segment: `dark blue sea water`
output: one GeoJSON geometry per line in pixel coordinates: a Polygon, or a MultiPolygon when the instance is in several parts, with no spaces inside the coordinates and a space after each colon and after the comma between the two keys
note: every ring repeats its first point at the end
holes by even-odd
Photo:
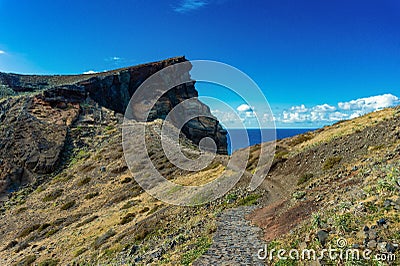
{"type": "Polygon", "coordinates": [[[278,128],[275,133],[273,129],[228,129],[228,153],[231,154],[231,152],[236,150],[242,148],[254,145],[260,143],[270,141],[276,139],[281,139],[293,136],[307,132],[315,130],[311,128],[278,128]]]}

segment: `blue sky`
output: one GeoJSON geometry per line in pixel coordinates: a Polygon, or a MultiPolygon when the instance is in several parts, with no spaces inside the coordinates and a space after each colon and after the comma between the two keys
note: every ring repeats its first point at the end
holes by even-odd
{"type": "MultiPolygon", "coordinates": [[[[199,59],[215,60],[235,66],[250,76],[261,88],[270,104],[278,127],[317,127],[390,105],[399,104],[400,88],[400,2],[396,0],[371,1],[347,0],[324,1],[316,0],[283,0],[267,1],[221,0],[176,0],[166,1],[122,0],[118,1],[88,0],[84,1],[0,0],[0,71],[24,73],[55,73],[64,74],[100,71],[183,55],[192,60],[199,59]]],[[[253,115],[263,115],[263,111],[253,106],[244,107],[245,102],[222,90],[203,84],[197,84],[200,94],[219,98],[239,109],[244,122],[249,127],[254,126],[253,115]]],[[[217,106],[211,106],[214,112],[227,126],[234,127],[236,123],[229,120],[230,115],[217,106]]]]}

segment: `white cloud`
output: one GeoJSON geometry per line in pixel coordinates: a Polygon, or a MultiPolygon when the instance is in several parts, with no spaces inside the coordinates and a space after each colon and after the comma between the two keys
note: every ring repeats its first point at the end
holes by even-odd
{"type": "Polygon", "coordinates": [[[396,105],[400,103],[400,99],[398,97],[391,94],[384,94],[382,95],[374,96],[352,100],[348,102],[339,102],[338,105],[339,108],[345,110],[360,110],[373,111],[396,105]]]}
{"type": "Polygon", "coordinates": [[[354,111],[349,117],[349,119],[357,118],[358,117],[363,115],[365,113],[361,110],[356,110],[358,111],[354,111]]]}
{"type": "Polygon", "coordinates": [[[278,116],[276,120],[283,123],[311,123],[313,124],[330,123],[346,119],[350,119],[358,117],[367,113],[383,109],[384,108],[394,106],[400,104],[400,100],[398,97],[391,94],[385,94],[358,99],[345,102],[338,102],[337,107],[327,104],[316,105],[312,107],[307,107],[303,104],[298,106],[294,106],[284,111],[278,116]]]}
{"type": "Polygon", "coordinates": [[[200,8],[208,4],[207,3],[207,2],[200,0],[184,0],[178,5],[180,6],[175,7],[174,10],[175,11],[179,13],[184,13],[199,9],[200,8]]]}
{"type": "Polygon", "coordinates": [[[331,112],[336,110],[336,107],[326,104],[321,104],[323,105],[317,105],[311,109],[315,110],[313,111],[322,112],[331,112]]]}
{"type": "Polygon", "coordinates": [[[217,109],[215,110],[211,110],[211,113],[218,118],[218,119],[224,126],[229,127],[240,127],[242,123],[242,119],[232,110],[233,111],[224,111],[217,109]]]}
{"type": "Polygon", "coordinates": [[[336,111],[336,112],[331,113],[330,112],[328,121],[338,121],[346,119],[350,118],[349,117],[349,115],[341,112],[336,111]]]}
{"type": "Polygon", "coordinates": [[[83,72],[83,74],[94,74],[98,72],[91,70],[83,72]]]}
{"type": "Polygon", "coordinates": [[[250,106],[246,104],[242,104],[236,108],[237,111],[242,112],[251,112],[253,111],[251,107],[252,106],[250,106]]]}
{"type": "Polygon", "coordinates": [[[118,62],[123,60],[124,59],[118,56],[113,56],[111,57],[105,58],[104,60],[108,62],[118,62]]]}
{"type": "Polygon", "coordinates": [[[247,104],[242,104],[233,109],[226,109],[213,110],[212,112],[224,126],[233,128],[245,126],[248,127],[257,127],[261,125],[270,125],[273,120],[278,127],[319,127],[325,125],[331,124],[338,121],[356,118],[370,112],[376,111],[386,107],[400,105],[400,99],[392,94],[384,94],[375,96],[357,99],[346,102],[341,102],[331,105],[327,103],[309,106],[303,104],[290,107],[283,109],[276,109],[273,114],[267,114],[265,111],[247,104]]]}
{"type": "Polygon", "coordinates": [[[289,109],[292,111],[300,113],[304,113],[308,111],[308,107],[307,109],[303,103],[302,105],[298,106],[293,106],[289,109]]]}
{"type": "Polygon", "coordinates": [[[254,107],[252,108],[247,105],[249,107],[245,109],[243,105],[242,108],[237,108],[236,111],[233,109],[216,109],[210,111],[225,127],[230,128],[255,127],[271,127],[276,119],[272,113],[256,112],[254,107]],[[244,110],[246,111],[240,111],[237,109],[244,110]]]}
{"type": "Polygon", "coordinates": [[[250,106],[246,104],[242,104],[235,109],[238,111],[238,115],[243,123],[245,124],[243,125],[250,125],[254,123],[258,124],[257,123],[257,117],[253,107],[250,106]]]}
{"type": "Polygon", "coordinates": [[[7,53],[3,50],[0,50],[0,55],[5,54],[7,53]]]}
{"type": "Polygon", "coordinates": [[[294,111],[290,112],[286,111],[283,112],[283,118],[281,121],[285,123],[289,123],[304,122],[308,120],[310,120],[310,115],[304,112],[302,111],[304,110],[300,110],[299,112],[294,111]]]}
{"type": "Polygon", "coordinates": [[[297,106],[293,106],[287,110],[283,111],[280,121],[279,119],[276,120],[286,123],[300,123],[305,122],[328,121],[336,121],[336,118],[341,116],[338,113],[333,116],[327,114],[336,111],[336,107],[326,104],[318,105],[308,108],[304,104],[297,106]]]}
{"type": "Polygon", "coordinates": [[[311,111],[310,113],[310,117],[309,119],[313,122],[318,121],[322,121],[326,120],[325,116],[325,112],[323,112],[311,111]]]}

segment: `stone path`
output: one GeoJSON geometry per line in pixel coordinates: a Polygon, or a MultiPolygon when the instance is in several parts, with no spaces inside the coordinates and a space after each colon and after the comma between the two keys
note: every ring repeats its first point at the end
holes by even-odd
{"type": "Polygon", "coordinates": [[[213,239],[213,243],[207,252],[193,263],[194,266],[213,265],[265,265],[262,260],[257,259],[257,254],[258,250],[264,247],[264,242],[259,239],[259,236],[261,232],[260,228],[250,225],[250,222],[243,217],[256,208],[254,207],[238,207],[240,208],[231,209],[222,213],[218,219],[218,227],[213,239]]]}

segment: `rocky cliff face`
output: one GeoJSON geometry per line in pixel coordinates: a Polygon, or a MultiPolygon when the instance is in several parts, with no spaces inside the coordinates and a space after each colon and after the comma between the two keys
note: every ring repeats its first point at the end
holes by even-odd
{"type": "MultiPolygon", "coordinates": [[[[70,125],[77,119],[82,111],[82,105],[94,104],[98,108],[106,108],[117,113],[123,114],[131,97],[136,90],[148,77],[167,66],[186,61],[185,57],[177,57],[157,62],[106,72],[88,75],[52,76],[37,76],[0,73],[0,82],[1,88],[12,89],[16,94],[24,92],[23,96],[0,99],[0,193],[17,187],[32,180],[35,175],[52,173],[56,168],[67,139],[70,125]]],[[[218,153],[227,154],[227,147],[226,132],[221,126],[216,118],[200,117],[187,122],[181,131],[197,145],[203,137],[210,137],[214,139],[217,145],[218,153]]],[[[161,97],[152,110],[149,120],[165,117],[176,105],[185,100],[198,96],[194,81],[176,87],[161,97]]],[[[209,108],[199,101],[195,99],[195,105],[190,107],[199,110],[204,114],[211,116],[209,108]]]]}
{"type": "MultiPolygon", "coordinates": [[[[137,66],[116,71],[109,75],[102,74],[77,83],[84,88],[90,97],[102,106],[120,113],[124,113],[131,97],[140,85],[148,78],[155,73],[168,66],[186,61],[185,57],[178,57],[154,63],[137,66]]],[[[227,154],[227,145],[226,132],[221,126],[216,118],[212,118],[209,108],[200,101],[195,100],[191,106],[191,112],[204,115],[198,118],[190,120],[182,129],[183,133],[197,145],[203,137],[210,137],[216,142],[218,154],[227,154]]],[[[195,81],[191,81],[175,87],[162,96],[153,108],[148,119],[150,121],[160,118],[165,118],[174,107],[185,100],[199,97],[195,87],[195,81]]],[[[190,71],[189,67],[186,74],[190,71]]]]}
{"type": "Polygon", "coordinates": [[[31,98],[27,97],[23,97],[0,101],[0,197],[3,192],[15,190],[20,186],[33,181],[36,175],[47,174],[54,171],[58,162],[67,137],[68,128],[77,117],[79,113],[79,104],[75,103],[58,103],[54,104],[43,100],[38,97],[31,98]]]}

